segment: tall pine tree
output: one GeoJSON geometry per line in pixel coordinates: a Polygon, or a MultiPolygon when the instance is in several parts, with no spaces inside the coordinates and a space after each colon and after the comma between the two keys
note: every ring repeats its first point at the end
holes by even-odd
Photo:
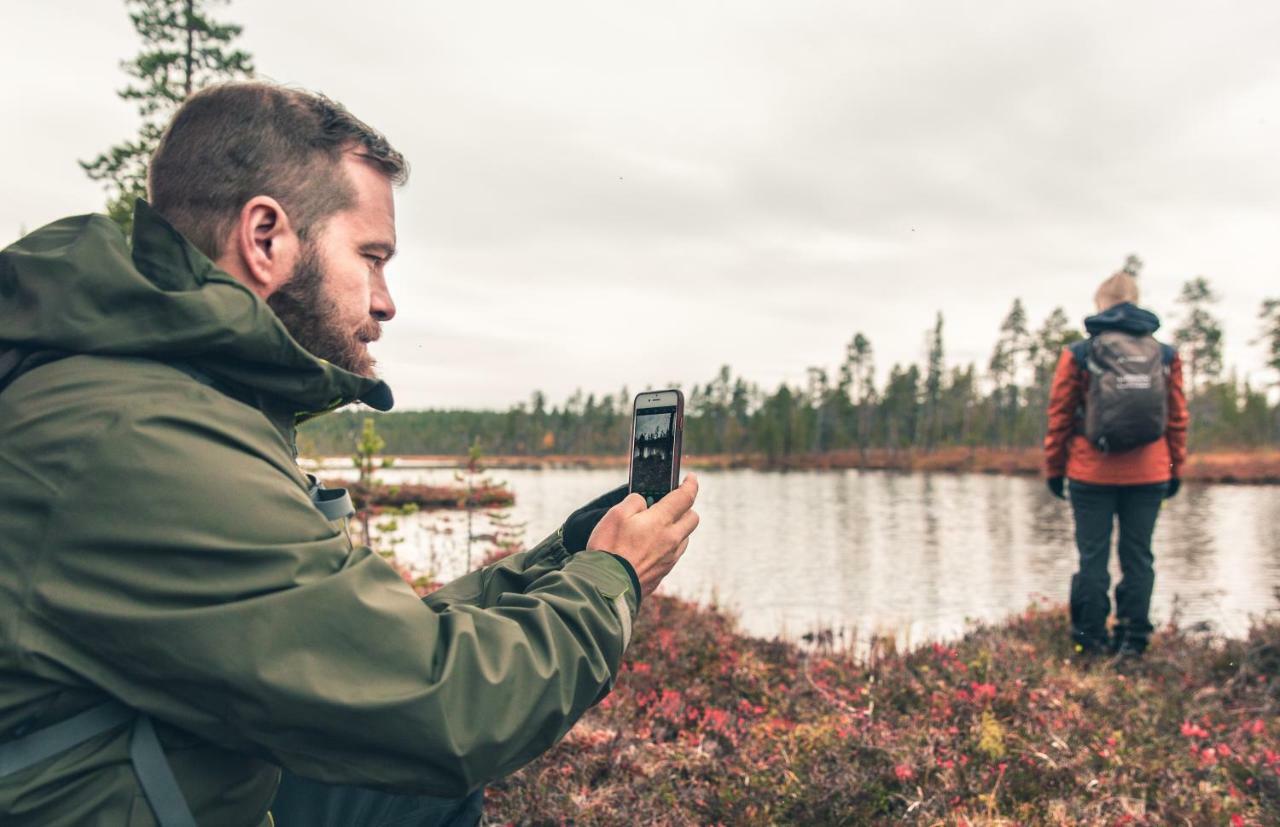
{"type": "Polygon", "coordinates": [[[1218,298],[1202,275],[1185,283],[1177,300],[1186,307],[1186,314],[1182,322],[1174,331],[1175,342],[1181,350],[1190,375],[1190,394],[1198,394],[1206,383],[1220,377],[1223,367],[1222,342],[1223,331],[1220,323],[1209,311],[1208,307],[1217,302],[1218,298]]]}
{"type": "Polygon", "coordinates": [[[943,336],[944,320],[940,310],[936,316],[935,325],[926,336],[926,345],[927,359],[923,403],[925,408],[924,417],[923,439],[926,449],[932,449],[940,436],[941,428],[940,405],[942,396],[945,369],[943,336]]]}
{"type": "Polygon", "coordinates": [[[1280,298],[1270,298],[1263,301],[1259,316],[1263,324],[1261,339],[1266,348],[1266,366],[1280,375],[1280,298]]]}
{"type": "Polygon", "coordinates": [[[210,17],[208,7],[229,0],[124,0],[133,25],[142,40],[144,49],[133,59],[120,64],[133,81],[117,93],[121,99],[135,102],[142,122],[136,137],[109,148],[93,160],[78,162],[92,180],[103,182],[108,197],[107,214],[130,236],[134,199],[146,197],[147,167],[169,117],[186,98],[199,89],[211,84],[251,76],[254,70],[249,53],[229,46],[242,32],[241,26],[217,22],[210,17]]]}
{"type": "Polygon", "coordinates": [[[993,384],[993,397],[996,404],[998,421],[997,426],[1005,443],[1010,445],[1014,442],[1019,399],[1019,378],[1031,349],[1032,339],[1028,326],[1027,314],[1020,298],[1014,300],[1009,312],[1001,323],[1000,334],[988,365],[993,384]]]}

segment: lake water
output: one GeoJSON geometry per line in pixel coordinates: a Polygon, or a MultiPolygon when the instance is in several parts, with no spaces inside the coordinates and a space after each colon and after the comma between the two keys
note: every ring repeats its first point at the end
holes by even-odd
{"type": "MultiPolygon", "coordinates": [[[[870,471],[763,472],[701,471],[700,525],[684,558],[662,586],[664,592],[730,608],[750,634],[793,637],[827,627],[864,640],[869,633],[893,634],[905,644],[961,633],[969,619],[996,620],[1041,598],[1064,602],[1075,561],[1069,505],[1050,497],[1039,480],[1024,477],[894,473],[870,471]]],[[[1156,579],[1152,613],[1157,626],[1176,609],[1183,624],[1203,622],[1224,633],[1243,634],[1251,617],[1280,607],[1280,487],[1187,484],[1177,498],[1166,502],[1155,536],[1156,579]]],[[[517,500],[510,517],[525,524],[530,545],[555,529],[574,508],[625,480],[625,472],[604,470],[513,470],[490,472],[514,490],[517,500]]],[[[410,564],[434,569],[446,579],[465,571],[465,516],[436,511],[406,520],[398,553],[410,564]]],[[[452,471],[395,469],[381,473],[385,481],[451,482],[452,471]]],[[[1113,585],[1119,576],[1113,553],[1113,585]]]]}

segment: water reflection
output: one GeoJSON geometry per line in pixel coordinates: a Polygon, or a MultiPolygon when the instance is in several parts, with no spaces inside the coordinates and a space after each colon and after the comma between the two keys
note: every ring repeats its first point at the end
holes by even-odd
{"type": "MultiPolygon", "coordinates": [[[[905,474],[860,471],[771,473],[745,471],[703,472],[699,510],[704,520],[685,558],[663,589],[700,601],[714,600],[738,613],[746,630],[759,635],[799,635],[820,627],[842,628],[865,638],[870,632],[892,633],[910,642],[961,632],[967,618],[993,620],[1024,608],[1039,595],[1064,602],[1075,559],[1069,505],[1051,497],[1038,479],[981,475],[905,474]]],[[[1275,590],[1280,588],[1280,539],[1274,529],[1280,517],[1280,488],[1186,485],[1179,497],[1167,502],[1155,534],[1156,579],[1152,619],[1159,623],[1169,617],[1176,599],[1182,623],[1206,622],[1223,631],[1240,635],[1247,627],[1249,617],[1276,608],[1275,590]]],[[[513,518],[527,523],[531,541],[551,532],[575,507],[619,483],[617,471],[558,470],[497,472],[518,493],[513,518]]],[[[401,554],[422,560],[429,553],[444,577],[460,573],[455,551],[459,540],[456,517],[425,515],[407,524],[401,554]]],[[[444,482],[450,472],[392,471],[389,482],[414,478],[444,482]]]]}

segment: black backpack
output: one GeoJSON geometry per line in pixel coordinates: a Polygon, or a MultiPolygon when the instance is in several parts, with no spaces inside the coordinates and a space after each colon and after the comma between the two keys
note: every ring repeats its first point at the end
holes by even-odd
{"type": "Polygon", "coordinates": [[[1089,373],[1089,380],[1078,428],[1094,446],[1104,453],[1120,453],[1155,441],[1165,434],[1168,414],[1168,381],[1174,350],[1148,335],[1135,335],[1122,331],[1110,330],[1099,333],[1071,348],[1077,363],[1089,373]]]}

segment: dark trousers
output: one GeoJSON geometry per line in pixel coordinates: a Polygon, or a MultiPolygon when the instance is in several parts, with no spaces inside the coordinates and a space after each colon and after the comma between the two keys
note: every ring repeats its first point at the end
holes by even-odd
{"type": "Polygon", "coordinates": [[[271,811],[276,827],[475,827],[480,821],[483,803],[483,788],[461,798],[448,799],[387,793],[363,788],[326,784],[299,777],[285,770],[271,811]]]}
{"type": "Polygon", "coordinates": [[[1079,557],[1079,571],[1072,577],[1070,599],[1072,634],[1076,642],[1087,648],[1102,648],[1109,643],[1105,624],[1110,613],[1108,564],[1113,526],[1118,518],[1119,528],[1118,553],[1122,577],[1116,589],[1116,646],[1127,644],[1139,651],[1144,650],[1153,627],[1148,616],[1154,577],[1151,541],[1155,525],[1167,487],[1165,483],[1130,486],[1092,485],[1071,480],[1069,489],[1075,524],[1075,534],[1079,557]]]}

